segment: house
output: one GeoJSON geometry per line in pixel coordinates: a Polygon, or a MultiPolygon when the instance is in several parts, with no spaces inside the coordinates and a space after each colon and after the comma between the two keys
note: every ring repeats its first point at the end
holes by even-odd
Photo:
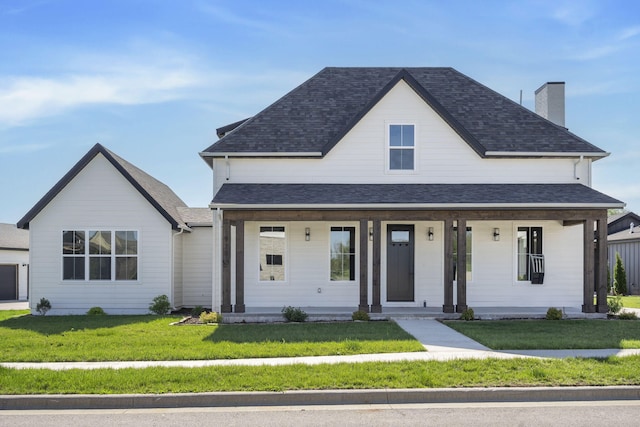
{"type": "Polygon", "coordinates": [[[640,217],[636,214],[632,212],[627,212],[615,215],[609,217],[608,254],[608,264],[612,282],[616,261],[616,255],[619,254],[624,265],[627,278],[627,292],[632,295],[640,295],[640,217]]]}
{"type": "Polygon", "coordinates": [[[29,235],[28,231],[16,228],[14,224],[8,224],[0,223],[0,301],[15,300],[27,300],[29,296],[29,235]]]}
{"type": "Polygon", "coordinates": [[[452,68],[326,68],[255,116],[217,129],[220,139],[199,154],[213,172],[214,194],[206,215],[202,209],[188,209],[168,188],[103,147],[95,146],[18,224],[31,230],[33,294],[47,296],[63,312],[87,310],[91,305],[100,305],[108,312],[144,312],[153,295],[168,294],[174,307],[205,305],[229,314],[275,310],[287,305],[376,312],[409,307],[427,307],[449,313],[473,307],[575,307],[586,313],[606,313],[606,232],[607,209],[624,207],[623,203],[591,188],[591,163],[609,154],[568,131],[564,126],[564,83],[550,82],[535,92],[540,115],[529,111],[452,68]],[[133,253],[118,253],[118,235],[137,246],[133,253]],[[76,248],[78,236],[91,243],[76,248]],[[91,197],[98,189],[105,197],[91,197]]]}

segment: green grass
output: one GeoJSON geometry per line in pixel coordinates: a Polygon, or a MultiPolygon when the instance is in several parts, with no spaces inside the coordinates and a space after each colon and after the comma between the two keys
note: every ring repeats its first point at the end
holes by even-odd
{"type": "Polygon", "coordinates": [[[623,305],[623,307],[634,308],[640,308],[640,296],[622,296],[621,298],[623,305]]]}
{"type": "Polygon", "coordinates": [[[640,321],[608,320],[566,320],[558,321],[536,320],[507,320],[503,321],[475,321],[471,322],[447,321],[446,325],[495,350],[512,349],[563,349],[640,348],[640,321]]]}
{"type": "Polygon", "coordinates": [[[19,316],[23,316],[28,314],[31,312],[28,310],[0,310],[0,321],[1,321],[14,317],[19,316]]]}
{"type": "Polygon", "coordinates": [[[0,340],[3,344],[0,354],[0,362],[88,361],[160,360],[192,360],[308,356],[424,351],[424,347],[417,341],[393,322],[274,324],[201,325],[169,326],[180,317],[170,316],[25,316],[0,320],[0,340]]]}
{"type": "Polygon", "coordinates": [[[273,391],[296,390],[412,388],[544,386],[600,386],[640,384],[640,355],[622,358],[612,357],[605,359],[523,359],[454,360],[447,362],[421,362],[367,363],[324,365],[261,366],[257,367],[239,366],[196,368],[168,368],[76,370],[66,371],[0,369],[0,394],[104,394],[127,393],[181,393],[227,391],[273,391]]]}

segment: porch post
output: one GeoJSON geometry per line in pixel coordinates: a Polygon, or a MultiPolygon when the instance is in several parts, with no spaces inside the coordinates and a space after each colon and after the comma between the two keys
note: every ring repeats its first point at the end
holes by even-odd
{"type": "Polygon", "coordinates": [[[369,312],[368,295],[368,238],[368,220],[362,219],[360,221],[360,240],[359,249],[360,253],[359,262],[360,263],[359,267],[360,271],[359,278],[360,282],[359,291],[359,305],[358,309],[362,311],[369,312]]]}
{"type": "Polygon", "coordinates": [[[607,218],[605,214],[597,220],[597,247],[596,252],[597,274],[596,281],[597,305],[597,312],[602,313],[608,313],[607,294],[607,218]]]}
{"type": "Polygon", "coordinates": [[[234,311],[238,313],[245,313],[244,292],[244,220],[239,220],[235,222],[236,228],[236,254],[235,258],[236,266],[236,302],[234,311]]]}
{"type": "Polygon", "coordinates": [[[466,296],[466,219],[458,219],[457,222],[457,299],[456,312],[461,313],[467,309],[466,296]]]}
{"type": "Polygon", "coordinates": [[[232,311],[231,302],[231,250],[231,222],[227,219],[223,219],[222,240],[222,297],[221,312],[225,313],[229,313],[232,311]]]}
{"type": "Polygon", "coordinates": [[[595,250],[594,243],[594,220],[589,218],[584,221],[583,230],[583,259],[583,299],[582,312],[587,313],[595,313],[594,298],[594,284],[595,280],[594,267],[595,250]]]}
{"type": "Polygon", "coordinates": [[[448,313],[454,313],[453,296],[453,248],[452,241],[453,219],[446,219],[444,222],[444,236],[443,234],[444,242],[444,297],[443,312],[448,313]]]}
{"type": "Polygon", "coordinates": [[[381,300],[381,225],[381,221],[377,219],[373,221],[373,261],[372,294],[372,299],[371,312],[376,313],[382,313],[381,300]]]}

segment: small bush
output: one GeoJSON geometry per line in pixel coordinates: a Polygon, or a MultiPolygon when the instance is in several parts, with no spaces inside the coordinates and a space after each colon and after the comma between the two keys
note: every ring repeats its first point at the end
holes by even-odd
{"type": "Polygon", "coordinates": [[[367,312],[362,310],[359,310],[352,313],[352,320],[357,321],[368,321],[370,320],[370,316],[367,312]]]}
{"type": "Polygon", "coordinates": [[[208,312],[204,311],[200,313],[199,318],[201,322],[206,324],[217,323],[222,323],[222,318],[223,320],[222,314],[215,312],[208,312]]]}
{"type": "Polygon", "coordinates": [[[51,304],[49,300],[43,297],[37,305],[35,310],[43,316],[51,309],[51,304]]]}
{"type": "Polygon", "coordinates": [[[106,314],[102,308],[98,306],[94,306],[96,307],[91,307],[87,312],[86,314],[89,315],[106,315],[106,314]]]}
{"type": "Polygon", "coordinates": [[[150,313],[151,312],[158,315],[164,315],[168,313],[171,307],[169,299],[166,295],[157,295],[149,306],[150,313]]]}
{"type": "Polygon", "coordinates": [[[203,306],[199,305],[198,305],[191,310],[191,313],[192,317],[197,317],[201,315],[202,313],[206,311],[203,306]]]}
{"type": "Polygon", "coordinates": [[[554,307],[551,307],[547,310],[545,318],[547,320],[560,320],[564,317],[563,316],[562,310],[559,309],[554,307]]]}
{"type": "Polygon", "coordinates": [[[474,311],[472,308],[468,308],[462,312],[460,318],[460,320],[471,321],[475,319],[474,311]]]}
{"type": "Polygon", "coordinates": [[[635,312],[622,312],[618,315],[618,319],[623,320],[637,320],[638,318],[635,312]]]}
{"type": "Polygon", "coordinates": [[[616,296],[607,298],[607,302],[609,309],[609,313],[614,315],[620,312],[623,307],[622,299],[621,296],[617,295],[616,296]]]}
{"type": "Polygon", "coordinates": [[[304,322],[308,318],[308,314],[299,308],[295,308],[291,306],[287,306],[282,309],[283,316],[287,321],[294,322],[304,322]]]}

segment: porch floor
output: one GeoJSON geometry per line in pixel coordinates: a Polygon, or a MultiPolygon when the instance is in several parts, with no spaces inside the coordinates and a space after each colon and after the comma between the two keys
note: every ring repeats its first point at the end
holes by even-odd
{"type": "MultiPolygon", "coordinates": [[[[444,313],[440,307],[382,307],[382,313],[369,313],[371,320],[402,319],[456,319],[460,318],[460,313],[444,313]]],[[[549,307],[473,307],[475,318],[483,320],[514,319],[537,319],[544,318],[549,307]]],[[[282,307],[246,307],[246,313],[223,313],[224,323],[243,323],[278,322],[284,320],[281,311],[282,307]]],[[[299,307],[309,315],[307,321],[340,321],[351,320],[352,313],[357,310],[357,307],[299,307]]],[[[565,317],[574,319],[587,318],[595,319],[606,318],[606,314],[598,313],[583,313],[579,307],[561,307],[565,317]]]]}

